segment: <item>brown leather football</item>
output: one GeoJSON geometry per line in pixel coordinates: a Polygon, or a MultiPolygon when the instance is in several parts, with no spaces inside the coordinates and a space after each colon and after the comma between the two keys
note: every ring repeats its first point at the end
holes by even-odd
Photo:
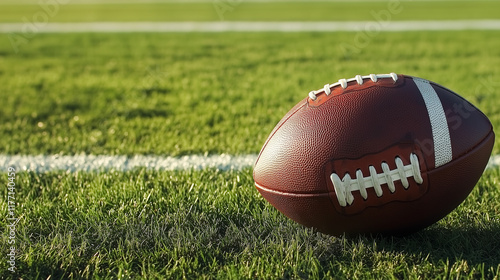
{"type": "Polygon", "coordinates": [[[335,235],[343,234],[374,233],[403,234],[414,232],[436,222],[454,209],[466,198],[482,175],[491,153],[494,142],[494,133],[491,124],[486,116],[469,102],[447,88],[424,79],[392,73],[388,74],[361,76],[326,85],[323,89],[310,92],[309,96],[292,108],[276,126],[265,143],[256,162],[253,175],[257,189],[274,207],[293,220],[308,227],[313,227],[322,232],[335,235]]]}

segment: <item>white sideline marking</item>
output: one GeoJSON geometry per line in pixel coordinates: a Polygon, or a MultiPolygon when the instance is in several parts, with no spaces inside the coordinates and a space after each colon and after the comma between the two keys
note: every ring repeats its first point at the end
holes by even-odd
{"type": "MultiPolygon", "coordinates": [[[[358,31],[365,32],[365,30],[372,32],[374,23],[379,31],[386,32],[409,31],[432,31],[455,30],[500,30],[500,20],[444,20],[442,21],[392,21],[388,22],[366,21],[342,21],[320,22],[243,22],[239,21],[209,22],[93,22],[71,23],[47,23],[37,27],[35,33],[69,33],[90,32],[94,33],[125,32],[307,32],[358,31]]],[[[31,29],[26,27],[26,23],[0,23],[0,33],[23,33],[27,30],[32,31],[31,29]]]]}
{"type": "MultiPolygon", "coordinates": [[[[145,156],[141,155],[131,156],[87,155],[60,156],[56,155],[0,155],[0,172],[7,172],[8,167],[14,167],[18,171],[32,171],[40,173],[55,171],[66,171],[70,172],[83,171],[104,171],[108,170],[125,171],[131,170],[137,168],[145,168],[153,170],[200,170],[210,168],[215,168],[221,170],[240,170],[244,168],[252,167],[257,159],[257,155],[253,154],[234,156],[223,154],[206,156],[200,155],[192,155],[179,157],[161,156],[145,156]]],[[[486,168],[489,169],[500,167],[500,154],[490,158],[489,162],[486,168]]]]}
{"type": "Polygon", "coordinates": [[[200,170],[210,168],[214,168],[222,170],[242,169],[248,167],[252,167],[257,159],[257,155],[246,155],[234,156],[223,154],[206,156],[200,155],[191,155],[179,157],[163,156],[148,156],[140,155],[130,156],[86,155],[60,156],[56,155],[39,155],[35,156],[27,155],[0,155],[0,170],[6,172],[9,167],[13,167],[20,171],[34,171],[39,173],[64,170],[72,172],[79,171],[102,171],[109,170],[126,171],[144,167],[153,170],[200,170]]]}
{"type": "Polygon", "coordinates": [[[500,167],[500,155],[496,155],[491,157],[490,158],[490,159],[487,166],[486,165],[486,169],[490,169],[500,167]]]}

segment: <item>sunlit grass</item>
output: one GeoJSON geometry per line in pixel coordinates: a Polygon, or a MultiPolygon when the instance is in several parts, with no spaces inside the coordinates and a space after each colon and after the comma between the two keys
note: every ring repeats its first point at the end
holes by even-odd
{"type": "MultiPolygon", "coordinates": [[[[289,109],[309,92],[330,83],[359,74],[395,72],[417,76],[437,82],[466,97],[489,117],[495,129],[500,127],[500,82],[500,31],[458,31],[454,32],[399,32],[389,33],[337,32],[333,33],[109,34],[33,34],[14,49],[7,33],[0,45],[0,154],[153,154],[160,155],[257,153],[273,127],[289,109]]],[[[0,279],[27,279],[226,279],[498,279],[500,275],[500,172],[498,168],[487,171],[464,203],[438,223],[418,233],[404,237],[363,236],[353,237],[333,237],[317,233],[287,219],[262,198],[254,187],[250,169],[239,171],[152,171],[140,169],[127,172],[114,171],[94,173],[56,171],[42,174],[17,172],[15,214],[21,218],[16,228],[17,270],[14,274],[7,270],[8,235],[1,234],[0,279]]],[[[50,21],[191,21],[222,20],[211,2],[199,4],[103,5],[61,5],[50,21]]],[[[233,0],[234,8],[222,14],[224,20],[376,20],[372,14],[388,8],[385,2],[343,3],[251,3],[233,0]]],[[[391,20],[461,19],[498,18],[498,2],[403,1],[401,12],[391,14],[391,20]]],[[[2,22],[23,22],[23,16],[29,20],[42,8],[38,5],[1,5],[2,22]]],[[[0,175],[0,208],[7,209],[7,173],[0,175]]],[[[5,229],[9,221],[0,218],[0,228],[5,229]]],[[[500,152],[497,137],[494,153],[500,152]]]]}
{"type": "MultiPolygon", "coordinates": [[[[500,33],[495,31],[457,32],[417,32],[376,34],[358,53],[343,50],[343,45],[356,45],[355,33],[282,33],[166,34],[38,34],[16,54],[7,46],[0,47],[0,91],[3,97],[0,115],[0,152],[11,154],[164,154],[172,155],[228,153],[232,154],[257,153],[273,127],[293,105],[324,84],[361,74],[397,72],[426,78],[441,84],[461,94],[486,113],[496,128],[500,126],[500,105],[497,97],[500,85],[496,78],[500,73],[500,33]]],[[[493,151],[499,152],[498,144],[493,151]]]]}
{"type": "MultiPolygon", "coordinates": [[[[240,171],[221,172],[216,170],[164,172],[140,170],[130,172],[18,174],[16,196],[19,203],[15,211],[22,218],[17,226],[18,274],[11,274],[5,261],[0,262],[0,277],[19,276],[24,279],[95,278],[135,278],[146,279],[185,278],[257,278],[264,279],[287,278],[397,279],[434,278],[476,278],[492,279],[500,274],[500,219],[499,169],[487,171],[467,200],[452,213],[430,228],[406,237],[361,236],[357,237],[331,237],[300,226],[282,215],[262,198],[253,186],[250,169],[240,171]]],[[[6,251],[6,236],[2,236],[1,251],[6,251]]],[[[7,185],[7,175],[2,174],[0,184],[7,185]]],[[[6,201],[1,201],[0,206],[6,208],[6,201]]]]}

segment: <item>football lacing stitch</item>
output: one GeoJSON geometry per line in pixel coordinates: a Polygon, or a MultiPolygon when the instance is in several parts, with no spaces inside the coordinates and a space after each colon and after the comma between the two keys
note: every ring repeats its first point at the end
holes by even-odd
{"type": "Polygon", "coordinates": [[[395,186],[394,182],[400,180],[406,190],[409,188],[409,183],[408,178],[412,176],[418,185],[424,182],[420,172],[420,167],[418,157],[412,153],[410,155],[410,164],[404,165],[400,157],[395,157],[396,169],[390,170],[389,166],[386,162],[382,162],[381,167],[383,172],[378,174],[374,166],[369,166],[370,175],[365,178],[360,168],[356,172],[356,177],[352,179],[349,173],[346,173],[342,179],[335,173],[331,174],[330,178],[333,184],[334,188],[339,204],[343,207],[353,204],[354,198],[351,192],[359,190],[362,197],[366,200],[368,197],[366,189],[373,187],[375,190],[377,197],[381,197],[383,195],[382,184],[387,184],[391,193],[395,193],[395,186]]]}
{"type": "Polygon", "coordinates": [[[330,95],[331,94],[331,90],[332,88],[340,85],[343,89],[347,89],[347,84],[352,81],[356,81],[359,85],[362,85],[364,79],[370,79],[374,82],[377,82],[378,79],[387,78],[392,78],[395,83],[398,79],[398,77],[396,73],[391,73],[389,74],[372,74],[365,76],[357,75],[353,78],[347,79],[340,79],[337,83],[331,84],[326,84],[323,89],[321,89],[314,91],[309,92],[309,96],[312,100],[316,100],[317,98],[317,94],[323,91],[324,91],[326,95],[330,95]]]}

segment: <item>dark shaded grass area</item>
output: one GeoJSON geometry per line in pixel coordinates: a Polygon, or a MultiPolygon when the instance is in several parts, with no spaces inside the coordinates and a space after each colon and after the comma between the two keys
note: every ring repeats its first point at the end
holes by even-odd
{"type": "MultiPolygon", "coordinates": [[[[287,219],[265,201],[253,187],[251,170],[221,172],[216,170],[157,172],[142,170],[127,172],[85,173],[67,173],[55,172],[44,174],[18,173],[16,196],[19,203],[14,211],[21,218],[16,228],[17,271],[14,275],[8,270],[6,261],[0,262],[1,278],[45,279],[116,278],[128,279],[197,278],[261,278],[268,279],[329,278],[354,279],[474,278],[492,279],[500,275],[500,194],[498,186],[500,171],[496,169],[487,171],[471,194],[463,204],[441,221],[427,229],[405,237],[376,236],[332,237],[305,228],[287,219]]],[[[7,251],[7,235],[2,235],[2,253],[7,251]]],[[[2,173],[0,184],[7,185],[7,175],[2,173]]],[[[2,188],[2,196],[6,197],[6,191],[2,188]]],[[[2,200],[1,207],[6,207],[6,202],[2,200]]],[[[2,220],[2,229],[7,223],[2,220]]]]}

